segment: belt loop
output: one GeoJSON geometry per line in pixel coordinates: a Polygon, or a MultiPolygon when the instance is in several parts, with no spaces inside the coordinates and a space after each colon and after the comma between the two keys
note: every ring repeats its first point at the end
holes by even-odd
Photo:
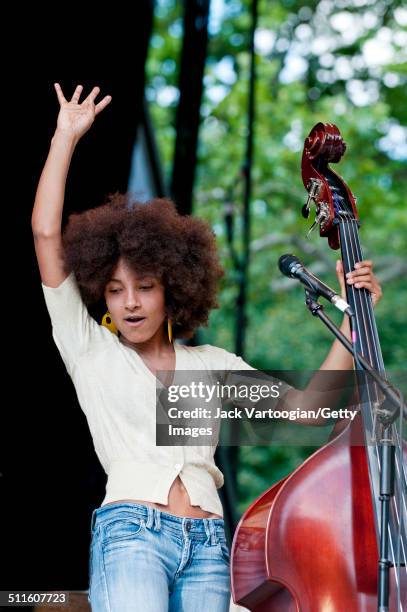
{"type": "Polygon", "coordinates": [[[207,519],[209,524],[210,535],[211,545],[216,545],[217,543],[217,538],[216,534],[215,527],[213,520],[209,519],[207,519]]]}
{"type": "Polygon", "coordinates": [[[203,518],[203,522],[207,538],[205,542],[205,545],[209,545],[211,536],[211,533],[209,525],[209,521],[207,518],[203,518]]]}
{"type": "Polygon", "coordinates": [[[146,506],[147,510],[147,520],[146,527],[150,529],[153,525],[154,515],[154,508],[149,506],[146,506]]]}
{"type": "Polygon", "coordinates": [[[160,531],[161,525],[161,510],[157,509],[159,508],[154,508],[155,518],[154,526],[154,530],[159,531],[160,531]]]}

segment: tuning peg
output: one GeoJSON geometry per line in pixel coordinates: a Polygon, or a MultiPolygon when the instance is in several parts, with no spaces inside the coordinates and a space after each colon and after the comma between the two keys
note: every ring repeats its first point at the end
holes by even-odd
{"type": "Polygon", "coordinates": [[[303,218],[307,219],[309,218],[310,212],[309,200],[307,200],[307,202],[302,206],[302,210],[301,210],[303,218]]]}
{"type": "Polygon", "coordinates": [[[322,202],[317,212],[317,214],[313,223],[309,229],[306,235],[306,239],[310,237],[310,235],[317,225],[321,224],[321,226],[323,225],[326,220],[329,216],[329,212],[327,208],[326,202],[322,202]]]}
{"type": "Polygon", "coordinates": [[[316,205],[316,201],[319,196],[322,184],[322,180],[311,178],[307,188],[308,190],[308,197],[306,202],[302,208],[302,216],[307,219],[308,219],[310,212],[310,205],[312,200],[316,205]]]}

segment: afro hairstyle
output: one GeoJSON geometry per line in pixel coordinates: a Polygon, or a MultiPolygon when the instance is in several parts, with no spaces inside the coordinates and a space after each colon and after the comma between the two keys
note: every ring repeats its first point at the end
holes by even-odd
{"type": "Polygon", "coordinates": [[[154,198],[144,204],[132,198],[129,193],[117,192],[108,196],[103,205],[78,213],[72,213],[63,231],[64,265],[67,272],[73,271],[84,303],[89,306],[104,298],[104,290],[120,258],[138,275],[153,275],[164,285],[166,311],[171,320],[174,338],[191,338],[198,326],[207,326],[210,310],[219,307],[217,300],[218,284],[225,272],[220,264],[214,231],[206,221],[189,215],[180,215],[173,201],[166,198],[154,198]]]}

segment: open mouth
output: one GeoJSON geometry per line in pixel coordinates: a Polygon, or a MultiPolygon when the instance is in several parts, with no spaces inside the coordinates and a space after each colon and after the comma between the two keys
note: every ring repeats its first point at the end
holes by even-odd
{"type": "Polygon", "coordinates": [[[133,327],[137,327],[141,325],[145,319],[145,317],[141,317],[133,316],[124,319],[127,324],[133,327]]]}

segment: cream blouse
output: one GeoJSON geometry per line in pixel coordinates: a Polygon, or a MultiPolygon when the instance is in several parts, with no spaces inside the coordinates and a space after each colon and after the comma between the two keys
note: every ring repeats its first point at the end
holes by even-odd
{"type": "MultiPolygon", "coordinates": [[[[107,476],[106,493],[101,505],[121,499],[138,499],[167,505],[170,487],[178,475],[187,490],[192,505],[200,506],[203,510],[223,516],[223,510],[217,490],[224,484],[223,474],[214,463],[215,446],[156,446],[156,388],[159,381],[149,369],[136,351],[124,345],[117,336],[101,325],[90,315],[81,297],[73,271],[58,287],[52,288],[41,283],[52,326],[52,336],[75,387],[79,403],[87,419],[96,453],[107,476]]],[[[256,370],[240,357],[221,348],[207,344],[199,346],[187,346],[174,341],[176,362],[174,370],[256,370]]],[[[291,387],[282,382],[280,397],[291,387]]]]}

